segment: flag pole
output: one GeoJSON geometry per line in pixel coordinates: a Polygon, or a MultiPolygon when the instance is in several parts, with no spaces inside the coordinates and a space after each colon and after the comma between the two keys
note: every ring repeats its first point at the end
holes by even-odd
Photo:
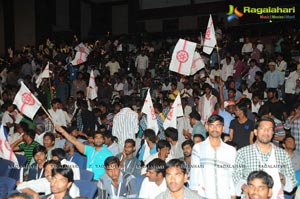
{"type": "Polygon", "coordinates": [[[55,125],[54,121],[50,114],[49,113],[44,107],[41,103],[41,107],[51,121],[54,125],[55,125]]]}

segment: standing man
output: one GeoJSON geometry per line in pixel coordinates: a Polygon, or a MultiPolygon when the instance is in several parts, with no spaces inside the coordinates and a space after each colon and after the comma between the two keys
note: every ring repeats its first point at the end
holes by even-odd
{"type": "Polygon", "coordinates": [[[217,97],[212,94],[212,86],[207,83],[204,83],[202,89],[203,87],[204,93],[204,95],[199,98],[198,109],[198,111],[201,116],[201,121],[204,125],[205,123],[209,117],[210,116],[211,116],[214,110],[216,104],[218,100],[217,101],[217,97]]]}
{"type": "Polygon", "coordinates": [[[93,171],[94,175],[94,181],[98,181],[100,177],[104,174],[105,170],[104,169],[104,162],[107,157],[112,156],[112,153],[103,145],[104,143],[104,136],[103,132],[95,132],[94,137],[94,146],[85,145],[77,139],[66,132],[61,126],[57,125],[58,126],[55,126],[56,131],[60,132],[64,137],[76,147],[79,152],[87,156],[87,170],[93,171]]]}
{"type": "Polygon", "coordinates": [[[141,52],[141,54],[139,54],[136,58],[135,63],[136,69],[137,67],[137,72],[140,73],[140,74],[142,78],[145,74],[146,69],[147,69],[149,64],[149,60],[147,55],[145,55],[145,51],[143,49],[141,52]]]}
{"type": "Polygon", "coordinates": [[[138,113],[127,107],[121,109],[119,113],[118,113],[114,116],[113,121],[112,135],[117,137],[120,151],[123,151],[124,144],[126,139],[135,139],[135,135],[138,131],[139,130],[138,121],[138,113]]]}
{"type": "Polygon", "coordinates": [[[300,122],[300,103],[296,103],[293,108],[294,114],[295,115],[290,116],[286,121],[284,127],[285,125],[285,128],[290,130],[291,134],[295,139],[295,145],[296,143],[295,149],[299,151],[300,149],[300,130],[299,126],[300,122]]]}
{"type": "Polygon", "coordinates": [[[206,129],[205,128],[201,121],[201,117],[199,113],[197,111],[193,111],[189,114],[190,124],[192,126],[193,130],[192,129],[192,134],[188,133],[187,137],[191,138],[195,136],[193,135],[200,134],[205,138],[207,137],[206,129]]]}
{"type": "Polygon", "coordinates": [[[215,198],[224,199],[235,198],[234,184],[232,180],[233,164],[235,160],[236,152],[235,148],[223,142],[221,138],[221,135],[225,128],[224,125],[224,120],[221,116],[217,115],[213,115],[207,119],[206,128],[209,134],[208,139],[198,144],[194,145],[192,153],[190,179],[190,188],[196,191],[201,196],[207,198],[215,198]],[[210,177],[206,174],[208,174],[215,177],[210,177]]]}
{"type": "Polygon", "coordinates": [[[274,132],[275,125],[273,119],[268,117],[261,117],[257,122],[257,127],[254,131],[255,136],[257,136],[256,142],[253,144],[245,147],[241,149],[237,152],[235,167],[233,175],[233,180],[235,184],[236,194],[239,197],[243,191],[245,195],[250,193],[247,185],[246,184],[246,180],[248,176],[252,171],[261,170],[266,172],[271,175],[274,181],[273,194],[272,199],[278,198],[283,199],[283,191],[291,192],[296,185],[295,175],[292,164],[291,160],[287,152],[280,148],[273,145],[271,142],[274,132]]]}
{"type": "Polygon", "coordinates": [[[188,176],[187,171],[185,163],[181,160],[177,159],[172,159],[167,163],[166,168],[166,177],[165,177],[168,189],[156,197],[155,199],[199,199],[203,198],[201,197],[188,188],[183,185],[187,182],[188,176]]]}

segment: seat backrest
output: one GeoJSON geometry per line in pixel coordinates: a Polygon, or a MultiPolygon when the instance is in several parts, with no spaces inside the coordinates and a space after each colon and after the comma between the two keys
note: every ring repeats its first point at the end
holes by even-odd
{"type": "Polygon", "coordinates": [[[94,173],[90,171],[84,169],[80,169],[80,180],[83,180],[92,181],[94,176],[94,173]]]}
{"type": "Polygon", "coordinates": [[[9,192],[15,189],[16,185],[16,180],[12,178],[8,177],[1,176],[0,178],[0,182],[3,183],[5,183],[7,185],[8,191],[9,192]]]}
{"type": "Polygon", "coordinates": [[[143,175],[137,175],[135,176],[136,178],[136,187],[137,185],[136,189],[138,194],[139,196],[139,194],[143,180],[147,177],[143,175]]]}
{"type": "Polygon", "coordinates": [[[27,157],[23,155],[17,154],[16,155],[17,159],[20,167],[25,167],[27,159],[27,157]]]}
{"type": "Polygon", "coordinates": [[[9,177],[12,169],[14,167],[14,163],[12,161],[0,158],[0,168],[1,166],[0,172],[0,176],[2,176],[9,177]]]}
{"type": "Polygon", "coordinates": [[[89,199],[93,199],[95,198],[95,194],[97,193],[98,188],[96,184],[94,184],[94,182],[86,180],[76,180],[74,181],[75,185],[77,185],[80,191],[80,197],[84,197],[89,199]]]}

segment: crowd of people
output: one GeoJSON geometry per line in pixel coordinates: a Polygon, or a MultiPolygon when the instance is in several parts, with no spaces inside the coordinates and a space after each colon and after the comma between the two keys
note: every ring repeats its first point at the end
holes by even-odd
{"type": "MultiPolygon", "coordinates": [[[[79,189],[73,182],[81,179],[80,169],[93,171],[93,181],[98,187],[98,198],[198,198],[224,199],[233,198],[296,198],[298,176],[300,171],[300,102],[300,63],[290,55],[290,43],[299,39],[299,32],[291,37],[287,35],[276,40],[273,51],[267,52],[265,43],[259,39],[245,38],[239,51],[230,52],[231,46],[224,41],[228,36],[219,31],[218,43],[221,43],[222,51],[214,50],[211,56],[201,54],[206,66],[192,76],[186,76],[168,71],[173,48],[179,38],[170,38],[153,41],[122,37],[115,39],[109,38],[83,43],[91,50],[86,61],[78,65],[71,65],[75,55],[75,47],[81,42],[75,36],[72,45],[59,45],[49,39],[37,48],[28,46],[20,51],[14,51],[10,48],[2,62],[0,85],[1,97],[0,102],[2,110],[1,120],[7,131],[9,144],[15,153],[23,152],[27,159],[23,182],[18,182],[16,190],[38,199],[41,192],[49,198],[73,198],[80,197],[79,189]],[[22,80],[47,110],[52,119],[41,108],[32,121],[21,113],[12,102],[22,80]],[[145,98],[149,88],[152,97],[154,110],[159,129],[158,133],[147,127],[147,117],[142,111],[145,98]],[[181,97],[183,116],[177,118],[177,126],[165,128],[163,124],[177,95],[181,97]],[[97,98],[93,100],[87,98],[89,76],[93,69],[97,88],[97,98]],[[44,78],[37,88],[36,81],[49,61],[50,78],[44,78]],[[146,176],[139,188],[136,178],[142,175],[146,176]]],[[[186,39],[199,42],[198,37],[187,37],[186,39]]],[[[8,198],[27,196],[15,193],[8,198]]]]}

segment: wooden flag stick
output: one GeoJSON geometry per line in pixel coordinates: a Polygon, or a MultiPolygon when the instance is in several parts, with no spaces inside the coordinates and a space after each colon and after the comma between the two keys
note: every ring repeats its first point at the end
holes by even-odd
{"type": "Polygon", "coordinates": [[[55,125],[54,121],[50,114],[48,112],[41,103],[41,107],[46,114],[53,124],[54,125],[55,125]]]}

